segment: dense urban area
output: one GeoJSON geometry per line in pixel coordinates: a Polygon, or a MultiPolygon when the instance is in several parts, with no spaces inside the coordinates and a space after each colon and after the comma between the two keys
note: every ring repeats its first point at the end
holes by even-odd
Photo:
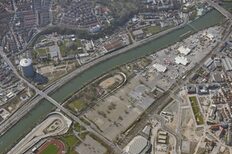
{"type": "Polygon", "coordinates": [[[0,154],[232,154],[232,8],[232,0],[83,0],[0,0],[0,154]]]}

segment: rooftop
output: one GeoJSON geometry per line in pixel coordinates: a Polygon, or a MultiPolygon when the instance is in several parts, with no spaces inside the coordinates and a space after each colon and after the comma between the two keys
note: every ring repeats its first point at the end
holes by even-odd
{"type": "Polygon", "coordinates": [[[142,35],[144,33],[143,30],[139,29],[140,30],[136,30],[132,32],[134,36],[138,35],[142,35]]]}
{"type": "Polygon", "coordinates": [[[175,58],[175,62],[178,64],[181,64],[185,66],[189,63],[187,58],[186,58],[182,56],[178,56],[175,58]]]}
{"type": "Polygon", "coordinates": [[[20,60],[20,66],[25,67],[26,67],[32,64],[32,60],[30,59],[24,58],[20,60]]]}
{"type": "Polygon", "coordinates": [[[167,69],[167,67],[160,64],[154,64],[153,67],[159,72],[165,72],[167,69]]]}
{"type": "Polygon", "coordinates": [[[181,54],[186,55],[187,55],[192,51],[190,50],[192,49],[186,48],[183,46],[182,46],[178,48],[178,50],[181,54]]]}
{"type": "Polygon", "coordinates": [[[141,136],[135,136],[137,137],[133,138],[134,139],[130,142],[125,150],[128,154],[139,154],[146,148],[148,140],[147,142],[147,139],[141,136]]]}

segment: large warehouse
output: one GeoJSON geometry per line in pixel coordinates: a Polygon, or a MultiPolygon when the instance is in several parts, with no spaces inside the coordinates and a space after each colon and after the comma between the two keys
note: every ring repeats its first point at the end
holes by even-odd
{"type": "Polygon", "coordinates": [[[190,62],[187,60],[188,59],[182,56],[177,56],[175,59],[176,64],[181,64],[185,66],[190,62]]]}

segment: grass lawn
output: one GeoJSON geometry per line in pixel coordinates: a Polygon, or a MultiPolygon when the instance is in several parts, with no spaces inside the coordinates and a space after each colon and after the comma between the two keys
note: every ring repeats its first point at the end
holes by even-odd
{"type": "Polygon", "coordinates": [[[78,39],[75,41],[78,49],[78,47],[83,47],[80,40],[78,39]]]}
{"type": "Polygon", "coordinates": [[[43,154],[57,154],[59,150],[60,149],[56,148],[58,147],[52,144],[49,144],[46,149],[45,149],[40,153],[43,154]]]}
{"type": "Polygon", "coordinates": [[[62,137],[61,136],[61,140],[65,143],[66,147],[68,147],[68,149],[67,153],[70,154],[75,154],[76,152],[75,151],[75,147],[81,143],[82,142],[78,139],[72,134],[68,135],[66,135],[62,137]]]}
{"type": "Polygon", "coordinates": [[[78,132],[80,132],[86,129],[78,123],[75,123],[74,125],[74,129],[78,132]]]}
{"type": "Polygon", "coordinates": [[[62,44],[62,45],[59,46],[61,55],[64,56],[68,55],[67,54],[67,50],[66,45],[68,41],[64,41],[62,44]]]}
{"type": "Polygon", "coordinates": [[[151,34],[149,33],[154,34],[159,33],[161,31],[161,27],[159,26],[151,26],[146,28],[143,30],[147,33],[145,34],[151,34]]]}
{"type": "Polygon", "coordinates": [[[68,147],[72,147],[76,145],[75,144],[79,141],[76,137],[72,135],[67,135],[69,136],[65,136],[64,139],[68,146],[68,147]]]}
{"type": "MultiPolygon", "coordinates": [[[[76,49],[77,50],[72,50],[68,49],[66,45],[68,42],[73,42],[71,41],[66,40],[60,45],[59,46],[62,57],[64,57],[68,55],[78,54],[79,51],[76,49]]],[[[82,47],[81,41],[78,39],[74,42],[76,44],[77,48],[80,47],[82,47]]]]}
{"type": "Polygon", "coordinates": [[[74,111],[76,111],[78,108],[79,111],[87,107],[87,105],[84,101],[78,100],[74,100],[74,101],[68,104],[69,108],[70,108],[74,111]]]}
{"type": "Polygon", "coordinates": [[[191,96],[193,97],[189,97],[189,99],[191,103],[192,108],[196,121],[198,125],[200,125],[204,124],[204,121],[203,116],[201,112],[199,107],[198,102],[195,96],[191,96]]]}
{"type": "Polygon", "coordinates": [[[47,56],[49,52],[49,49],[47,48],[39,48],[35,50],[38,54],[38,55],[43,56],[47,56]]]}

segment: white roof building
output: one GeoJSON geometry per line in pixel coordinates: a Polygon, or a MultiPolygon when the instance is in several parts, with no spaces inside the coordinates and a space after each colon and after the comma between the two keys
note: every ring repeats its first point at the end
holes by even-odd
{"type": "Polygon", "coordinates": [[[175,63],[177,64],[181,64],[185,66],[189,63],[187,59],[188,58],[186,58],[182,56],[177,56],[175,59],[175,63]]]}
{"type": "Polygon", "coordinates": [[[205,32],[206,33],[202,34],[210,40],[213,40],[214,39],[214,35],[211,33],[205,32]]]}
{"type": "Polygon", "coordinates": [[[139,136],[134,137],[130,142],[124,149],[125,152],[129,154],[140,154],[146,147],[148,143],[148,140],[142,136],[139,135],[139,136]]]}
{"type": "Polygon", "coordinates": [[[167,67],[160,64],[154,64],[153,67],[159,72],[165,72],[167,69],[167,67]]]}
{"type": "Polygon", "coordinates": [[[178,48],[178,50],[181,54],[186,55],[188,55],[191,51],[191,49],[183,47],[184,46],[182,46],[178,48]]]}
{"type": "Polygon", "coordinates": [[[30,59],[24,58],[20,60],[20,66],[23,67],[27,67],[31,65],[32,64],[32,60],[30,59]]]}

